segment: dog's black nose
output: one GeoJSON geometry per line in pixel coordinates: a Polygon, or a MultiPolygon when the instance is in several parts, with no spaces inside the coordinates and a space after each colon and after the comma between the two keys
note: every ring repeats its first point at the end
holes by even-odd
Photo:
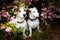
{"type": "Polygon", "coordinates": [[[27,14],[23,14],[24,18],[26,15],[27,14]]]}

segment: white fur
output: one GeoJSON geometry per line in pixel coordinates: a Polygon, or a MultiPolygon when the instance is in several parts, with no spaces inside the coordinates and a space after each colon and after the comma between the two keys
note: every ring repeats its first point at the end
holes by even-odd
{"type": "Polygon", "coordinates": [[[27,16],[24,17],[23,15],[25,14],[26,15],[26,13],[23,8],[20,8],[20,11],[22,11],[18,13],[16,17],[18,20],[17,21],[20,22],[24,22],[22,23],[18,23],[16,22],[15,27],[16,25],[16,28],[22,27],[23,29],[23,35],[26,36],[25,31],[27,28],[27,24],[25,18],[27,16]]]}
{"type": "Polygon", "coordinates": [[[28,23],[28,26],[29,26],[29,31],[30,31],[30,33],[29,36],[32,36],[32,28],[37,28],[37,29],[40,32],[40,30],[39,30],[39,20],[38,21],[39,14],[37,10],[35,7],[33,8],[28,9],[31,11],[29,14],[29,17],[30,19],[28,19],[27,23],[28,23]],[[30,19],[35,19],[34,21],[31,21],[30,19]],[[37,17],[37,18],[36,17],[37,17]],[[36,19],[35,18],[36,18],[36,19]]]}
{"type": "Polygon", "coordinates": [[[27,28],[27,24],[25,18],[27,16],[24,17],[23,15],[25,14],[26,15],[26,13],[22,7],[20,10],[20,12],[18,12],[17,16],[16,14],[16,20],[18,20],[14,23],[16,28],[19,29],[20,27],[23,28],[23,35],[26,36],[25,31],[27,28]],[[18,23],[18,22],[22,22],[23,23],[18,23]]]}

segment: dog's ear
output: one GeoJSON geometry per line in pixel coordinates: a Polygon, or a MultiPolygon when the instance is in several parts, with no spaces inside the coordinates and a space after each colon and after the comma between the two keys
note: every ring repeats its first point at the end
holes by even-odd
{"type": "Polygon", "coordinates": [[[32,11],[28,10],[29,13],[32,13],[30,12],[32,11]]]}
{"type": "Polygon", "coordinates": [[[29,13],[32,11],[28,10],[25,12],[29,13]]]}

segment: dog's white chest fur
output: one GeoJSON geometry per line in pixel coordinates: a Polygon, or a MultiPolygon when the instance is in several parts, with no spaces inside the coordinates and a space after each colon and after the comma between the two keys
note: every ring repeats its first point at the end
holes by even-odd
{"type": "Polygon", "coordinates": [[[32,21],[30,20],[28,20],[28,23],[29,27],[34,28],[35,28],[39,25],[39,21],[40,20],[36,19],[32,21]]]}
{"type": "Polygon", "coordinates": [[[25,29],[27,28],[27,24],[25,19],[23,22],[24,23],[16,23],[15,26],[17,28],[21,27],[25,29]]]}
{"type": "Polygon", "coordinates": [[[27,25],[26,21],[23,15],[27,13],[23,11],[19,13],[19,15],[18,13],[16,17],[17,21],[15,25],[16,27],[17,28],[21,27],[25,29],[26,29],[27,25]],[[21,22],[22,22],[22,23],[21,24],[21,22]]]}

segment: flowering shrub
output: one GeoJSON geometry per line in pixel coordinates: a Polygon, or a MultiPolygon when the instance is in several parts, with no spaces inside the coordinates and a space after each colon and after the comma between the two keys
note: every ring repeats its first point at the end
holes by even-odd
{"type": "MultiPolygon", "coordinates": [[[[4,13],[6,13],[6,14],[4,14],[2,16],[4,16],[5,18],[8,18],[9,16],[11,16],[12,18],[10,19],[10,22],[7,23],[7,22],[6,23],[0,23],[0,40],[9,40],[12,39],[12,40],[19,40],[22,36],[21,32],[23,32],[23,28],[20,27],[19,29],[16,29],[15,25],[14,24],[16,20],[15,20],[15,17],[14,16],[12,17],[12,15],[15,15],[13,13],[14,12],[14,9],[11,10],[11,8],[10,7],[12,7],[9,5],[9,6],[7,6],[7,10],[8,12],[4,12],[4,13]],[[12,38],[8,39],[10,36],[12,36],[12,38]],[[8,14],[11,13],[11,15],[8,14]],[[9,36],[8,38],[6,36],[9,36]],[[9,35],[7,35],[8,33],[9,35]],[[8,13],[8,12],[10,12],[8,13]],[[10,34],[10,33],[12,33],[10,34]],[[10,8],[10,9],[9,8],[10,8]]],[[[41,34],[35,31],[33,32],[33,36],[31,37],[32,40],[36,39],[35,40],[39,40],[40,38],[41,40],[51,40],[49,39],[49,35],[50,35],[50,27],[49,27],[50,23],[49,24],[47,23],[49,20],[54,21],[55,18],[60,18],[60,15],[54,14],[54,12],[51,12],[50,8],[54,8],[55,9],[55,6],[52,5],[52,4],[54,4],[54,3],[49,3],[49,6],[47,8],[46,7],[42,9],[43,11],[40,16],[42,16],[42,19],[41,20],[44,20],[40,22],[40,24],[43,24],[39,26],[42,26],[43,27],[45,26],[46,27],[46,30],[43,31],[43,33],[41,34]],[[43,19],[50,19],[47,21],[43,19]],[[51,7],[50,4],[51,4],[51,7]],[[37,35],[39,35],[37,36],[37,35]],[[43,26],[42,25],[43,25],[43,26]],[[36,38],[35,38],[36,37],[36,38]]],[[[13,4],[15,4],[15,5],[13,5],[14,8],[20,7],[21,5],[20,5],[20,2],[21,0],[19,0],[19,2],[17,0],[14,1],[13,4]],[[17,6],[17,4],[19,5],[17,6]]],[[[26,2],[26,6],[31,5],[33,3],[29,2],[29,5],[28,2],[26,2]]],[[[57,4],[59,4],[58,6],[60,6],[60,2],[56,2],[57,4]]],[[[3,21],[1,20],[1,15],[0,15],[0,22],[3,21]]],[[[57,11],[59,11],[60,12],[60,8],[57,9],[57,11]]],[[[3,10],[2,11],[3,12],[3,10]]],[[[55,1],[55,0],[54,1],[55,1]]],[[[51,25],[52,26],[52,25],[51,25]]],[[[42,29],[43,30],[43,29],[42,29]]]]}

